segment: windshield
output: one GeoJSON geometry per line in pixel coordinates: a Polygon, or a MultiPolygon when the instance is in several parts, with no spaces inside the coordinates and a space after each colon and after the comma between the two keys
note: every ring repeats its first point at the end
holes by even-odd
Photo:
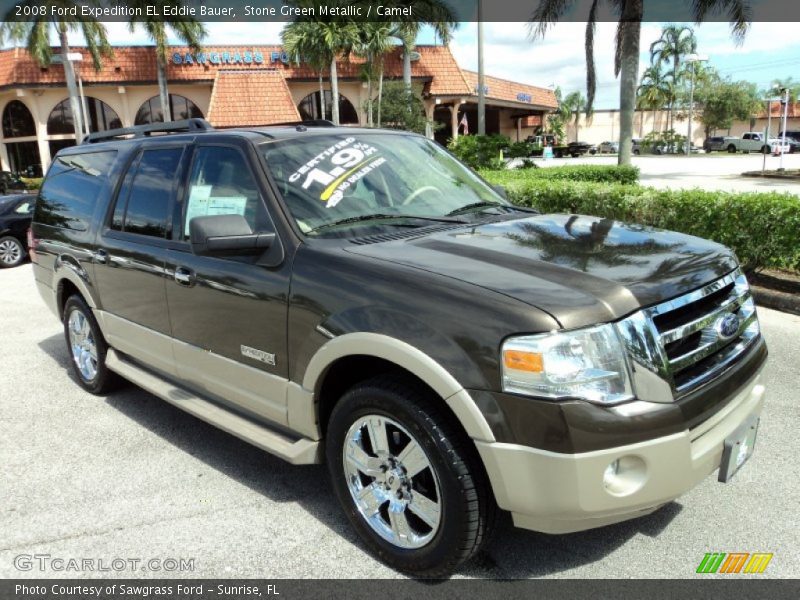
{"type": "Polygon", "coordinates": [[[300,229],[310,235],[336,235],[362,225],[390,227],[430,225],[432,221],[463,221],[467,214],[505,207],[508,203],[462,164],[431,141],[418,136],[383,133],[346,132],[279,141],[261,145],[268,167],[300,229]]]}

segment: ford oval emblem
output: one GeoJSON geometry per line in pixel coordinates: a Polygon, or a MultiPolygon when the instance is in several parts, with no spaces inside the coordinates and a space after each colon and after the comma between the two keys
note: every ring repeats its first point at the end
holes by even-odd
{"type": "Polygon", "coordinates": [[[740,320],[736,314],[728,313],[720,318],[717,322],[715,328],[720,338],[726,340],[733,338],[739,332],[740,320]]]}

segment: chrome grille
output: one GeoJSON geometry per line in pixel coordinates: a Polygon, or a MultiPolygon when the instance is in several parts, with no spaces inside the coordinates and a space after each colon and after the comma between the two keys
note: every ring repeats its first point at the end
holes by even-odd
{"type": "Polygon", "coordinates": [[[660,402],[670,402],[685,395],[717,377],[739,358],[757,338],[760,332],[754,302],[745,276],[739,269],[697,290],[658,305],[643,310],[618,324],[618,329],[624,341],[633,365],[633,377],[639,398],[660,402]]]}

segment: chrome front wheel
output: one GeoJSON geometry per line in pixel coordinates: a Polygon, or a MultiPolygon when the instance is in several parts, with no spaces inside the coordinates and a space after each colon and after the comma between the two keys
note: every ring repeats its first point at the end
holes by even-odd
{"type": "Polygon", "coordinates": [[[342,460],[348,488],[359,513],[372,530],[383,539],[399,548],[416,549],[427,545],[439,530],[442,514],[440,484],[437,473],[421,445],[401,424],[386,416],[374,414],[362,417],[352,424],[346,434],[342,460]]]}

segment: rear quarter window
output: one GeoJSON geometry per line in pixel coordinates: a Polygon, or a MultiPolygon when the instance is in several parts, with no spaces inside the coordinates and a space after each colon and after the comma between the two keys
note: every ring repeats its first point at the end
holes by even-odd
{"type": "Polygon", "coordinates": [[[60,156],[55,159],[42,185],[34,214],[34,221],[45,225],[85,232],[89,227],[92,215],[101,192],[107,184],[109,174],[117,154],[115,150],[60,156]]]}

